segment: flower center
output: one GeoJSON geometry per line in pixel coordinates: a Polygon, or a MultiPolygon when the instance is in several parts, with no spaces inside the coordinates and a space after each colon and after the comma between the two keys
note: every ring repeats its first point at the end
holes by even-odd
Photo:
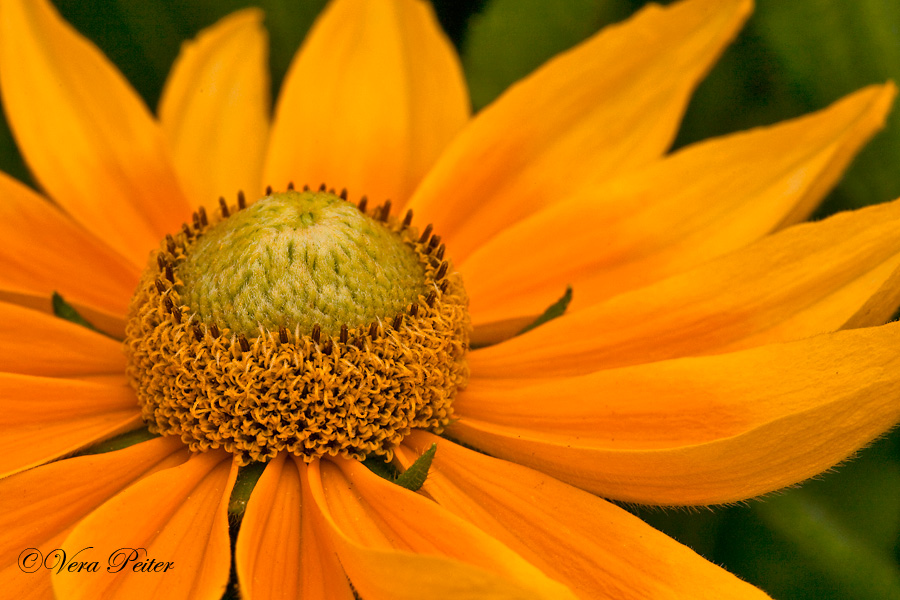
{"type": "Polygon", "coordinates": [[[387,457],[413,427],[440,432],[452,418],[451,400],[468,379],[466,357],[470,329],[465,290],[444,256],[444,248],[429,226],[421,235],[410,227],[411,213],[401,222],[389,215],[389,203],[366,213],[364,201],[358,208],[331,193],[291,192],[272,194],[245,208],[242,195],[235,207],[221,201],[220,222],[211,225],[204,210],[195,213],[193,225],[165,238],[141,280],[131,306],[124,345],[129,359],[128,374],[151,432],[179,436],[196,452],[220,447],[235,454],[241,463],[270,459],[283,450],[310,460],[325,455],[363,459],[372,453],[387,457]]]}

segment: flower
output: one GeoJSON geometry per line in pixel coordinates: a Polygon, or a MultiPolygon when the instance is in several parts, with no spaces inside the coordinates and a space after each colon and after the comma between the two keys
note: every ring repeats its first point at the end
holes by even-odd
{"type": "Polygon", "coordinates": [[[469,385],[455,397],[448,439],[415,429],[392,451],[405,470],[437,443],[428,478],[418,494],[377,476],[355,459],[328,457],[307,462],[283,451],[267,463],[248,501],[233,552],[238,584],[245,597],[353,598],[350,583],[366,600],[429,597],[538,598],[656,597],[760,598],[766,596],[602,498],[657,505],[716,504],[754,497],[802,480],[838,463],[899,421],[897,324],[883,325],[898,305],[900,203],[889,203],[801,225],[859,148],[881,126],[895,93],[891,84],[865,88],[810,116],[666,153],[692,89],[750,12],[748,0],[684,0],[666,8],[650,7],[545,65],[472,119],[459,66],[426,4],[417,0],[334,0],[319,19],[289,73],[270,126],[266,110],[263,32],[255,9],[234,14],[185,47],[168,81],[156,122],[107,59],[59,18],[47,0],[0,0],[0,88],[5,109],[23,155],[53,204],[6,176],[0,177],[2,356],[2,584],[8,593],[67,598],[220,597],[228,584],[231,553],[228,511],[239,463],[222,449],[192,453],[178,436],[157,437],[116,450],[64,457],[140,425],[141,415],[118,340],[46,314],[47,299],[57,290],[100,328],[122,339],[127,308],[149,253],[197,207],[240,189],[260,195],[266,183],[327,182],[413,209],[417,221],[435,224],[468,290],[475,349],[468,354],[469,385]],[[516,337],[569,287],[574,291],[565,314],[516,337]]]}

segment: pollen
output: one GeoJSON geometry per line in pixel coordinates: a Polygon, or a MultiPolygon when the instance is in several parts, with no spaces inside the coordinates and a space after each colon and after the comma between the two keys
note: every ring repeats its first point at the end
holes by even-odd
{"type": "Polygon", "coordinates": [[[362,459],[374,454],[390,459],[393,450],[414,427],[439,433],[453,420],[452,400],[468,379],[467,354],[470,331],[466,292],[430,225],[421,233],[411,226],[411,212],[402,221],[390,215],[390,202],[367,211],[366,199],[357,206],[332,193],[290,191],[272,194],[248,206],[242,194],[234,206],[221,200],[215,216],[200,210],[180,231],[165,238],[152,256],[131,304],[125,342],[129,379],[138,396],[145,422],[156,433],[179,436],[194,452],[222,448],[234,454],[241,464],[270,459],[284,451],[310,460],[326,455],[362,459]]]}

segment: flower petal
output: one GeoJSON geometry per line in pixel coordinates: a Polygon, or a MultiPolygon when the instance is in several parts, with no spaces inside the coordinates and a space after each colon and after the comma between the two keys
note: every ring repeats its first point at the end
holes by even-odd
{"type": "Polygon", "coordinates": [[[60,377],[70,377],[99,374],[124,373],[126,364],[120,342],[60,318],[5,302],[0,302],[0,362],[7,371],[21,374],[60,377]]]}
{"type": "Polygon", "coordinates": [[[242,520],[235,550],[235,562],[242,598],[249,600],[260,600],[280,598],[300,598],[307,600],[353,599],[354,595],[332,548],[328,547],[314,523],[314,504],[311,499],[302,501],[301,473],[306,469],[305,464],[299,464],[282,453],[268,464],[253,491],[242,520]]]}
{"type": "MultiPolygon", "coordinates": [[[[42,568],[39,556],[48,557],[57,549],[65,550],[67,560],[83,548],[62,547],[63,540],[76,523],[109,499],[133,483],[160,469],[171,467],[187,460],[188,454],[180,439],[170,437],[154,439],[119,451],[78,457],[53,463],[0,480],[0,522],[4,535],[0,542],[0,587],[8,597],[23,598],[35,596],[52,598],[49,569],[42,568]],[[26,549],[39,551],[40,555],[26,554],[26,549]]],[[[81,560],[101,560],[89,552],[80,556],[81,560]]],[[[55,560],[51,558],[46,563],[52,566],[55,560]]]]}
{"type": "Polygon", "coordinates": [[[305,489],[316,504],[325,528],[356,590],[368,600],[411,600],[421,598],[422,590],[428,590],[429,598],[450,600],[462,597],[476,599],[573,598],[569,591],[543,574],[499,542],[421,496],[379,478],[358,462],[340,460],[335,463],[324,461],[312,463],[306,473],[305,489]]]}
{"type": "Polygon", "coordinates": [[[690,598],[698,600],[755,599],[769,598],[764,593],[697,555],[691,550],[649,526],[630,513],[602,499],[530,469],[469,450],[423,431],[414,431],[395,453],[406,468],[434,442],[439,445],[422,491],[446,509],[476,526],[505,544],[555,579],[566,584],[582,599],[649,600],[668,598],[690,598]]]}
{"type": "Polygon", "coordinates": [[[0,5],[0,89],[9,122],[22,153],[41,185],[74,219],[134,263],[143,266],[149,251],[167,231],[172,231],[190,212],[168,159],[163,137],[149,112],[127,82],[96,47],[65,23],[47,0],[4,0],[0,5]]]}
{"type": "Polygon", "coordinates": [[[229,581],[230,549],[227,509],[237,470],[227,453],[214,451],[194,455],[185,464],[157,472],[126,489],[82,520],[65,540],[64,548],[91,548],[105,563],[96,574],[54,572],[51,577],[55,594],[68,599],[123,598],[138,600],[149,598],[220,600],[229,581]],[[141,568],[155,570],[141,572],[141,568]]]}
{"type": "Polygon", "coordinates": [[[515,387],[474,382],[458,397],[453,407],[461,418],[449,428],[450,435],[496,456],[525,464],[604,497],[633,502],[666,505],[727,503],[759,495],[805,480],[837,464],[900,421],[900,351],[897,344],[900,322],[879,327],[851,330],[715,356],[679,359],[602,371],[583,377],[542,381],[534,385],[515,387]]]}
{"type": "Polygon", "coordinates": [[[575,291],[570,311],[665,278],[740,248],[785,225],[806,217],[836,181],[858,149],[882,126],[897,90],[893,84],[866,88],[817,113],[787,122],[690,146],[665,159],[545,209],[497,235],[460,265],[471,300],[470,311],[476,324],[542,313],[570,284],[575,291]]]}
{"type": "Polygon", "coordinates": [[[124,374],[119,385],[101,384],[64,379],[0,373],[0,477],[4,477],[75,451],[94,442],[137,427],[140,423],[140,411],[133,391],[127,385],[124,374]]]}
{"type": "Polygon", "coordinates": [[[411,204],[422,222],[434,222],[458,263],[499,231],[574,191],[644,165],[660,157],[672,141],[691,92],[745,20],[751,9],[750,0],[687,0],[662,8],[651,4],[622,25],[607,28],[573,50],[559,56],[512,88],[485,110],[454,141],[419,188],[411,204]]]}
{"type": "Polygon", "coordinates": [[[900,200],[851,212],[841,213],[823,221],[796,225],[688,272],[561,317],[516,338],[472,353],[469,360],[473,378],[502,377],[547,377],[585,373],[605,368],[699,354],[708,354],[779,341],[786,341],[836,330],[857,319],[864,306],[873,310],[860,325],[888,319],[897,306],[897,289],[890,289],[900,262],[900,200]],[[875,295],[882,299],[875,308],[869,301],[875,295]]]}
{"type": "Polygon", "coordinates": [[[161,125],[169,140],[176,167],[189,197],[195,206],[212,207],[220,196],[231,197],[240,190],[253,194],[259,193],[262,162],[268,130],[269,92],[266,31],[262,26],[263,12],[252,8],[236,12],[200,33],[195,40],[184,45],[164,88],[159,107],[161,125]]]}
{"type": "Polygon", "coordinates": [[[70,301],[88,305],[98,310],[124,316],[141,271],[74,223],[63,213],[25,186],[0,172],[0,236],[5,241],[0,247],[0,261],[3,265],[0,275],[0,288],[21,293],[39,294],[48,297],[56,290],[70,301]]]}
{"type": "Polygon", "coordinates": [[[396,206],[403,204],[442,150],[465,123],[469,113],[469,102],[461,68],[451,45],[442,32],[429,4],[418,0],[334,0],[320,15],[289,71],[277,107],[263,181],[279,189],[290,181],[317,186],[322,182],[339,189],[346,186],[355,197],[366,194],[378,202],[391,198],[396,206]]]}

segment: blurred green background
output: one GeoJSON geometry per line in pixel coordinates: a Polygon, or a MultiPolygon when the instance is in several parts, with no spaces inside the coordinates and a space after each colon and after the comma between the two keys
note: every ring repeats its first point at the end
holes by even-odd
{"type": "MultiPolygon", "coordinates": [[[[634,508],[644,519],[781,600],[900,599],[900,435],[894,433],[864,450],[856,460],[804,486],[739,506],[683,511],[634,508]]],[[[754,16],[694,97],[676,145],[797,116],[818,108],[861,86],[890,79],[900,82],[900,2],[893,0],[758,0],[754,16]]],[[[99,46],[117,64],[151,107],[155,107],[165,77],[182,41],[229,12],[251,4],[265,9],[270,36],[273,97],[293,54],[325,0],[53,0],[66,18],[99,46]]],[[[558,52],[572,46],[606,24],[625,18],[645,3],[632,0],[432,0],[443,25],[461,52],[475,109],[483,107],[512,83],[558,52]]],[[[900,195],[900,118],[894,114],[887,127],[860,155],[842,182],[829,197],[819,215],[896,198],[900,195]]],[[[23,180],[30,181],[4,122],[0,122],[0,168],[23,180]]]]}

